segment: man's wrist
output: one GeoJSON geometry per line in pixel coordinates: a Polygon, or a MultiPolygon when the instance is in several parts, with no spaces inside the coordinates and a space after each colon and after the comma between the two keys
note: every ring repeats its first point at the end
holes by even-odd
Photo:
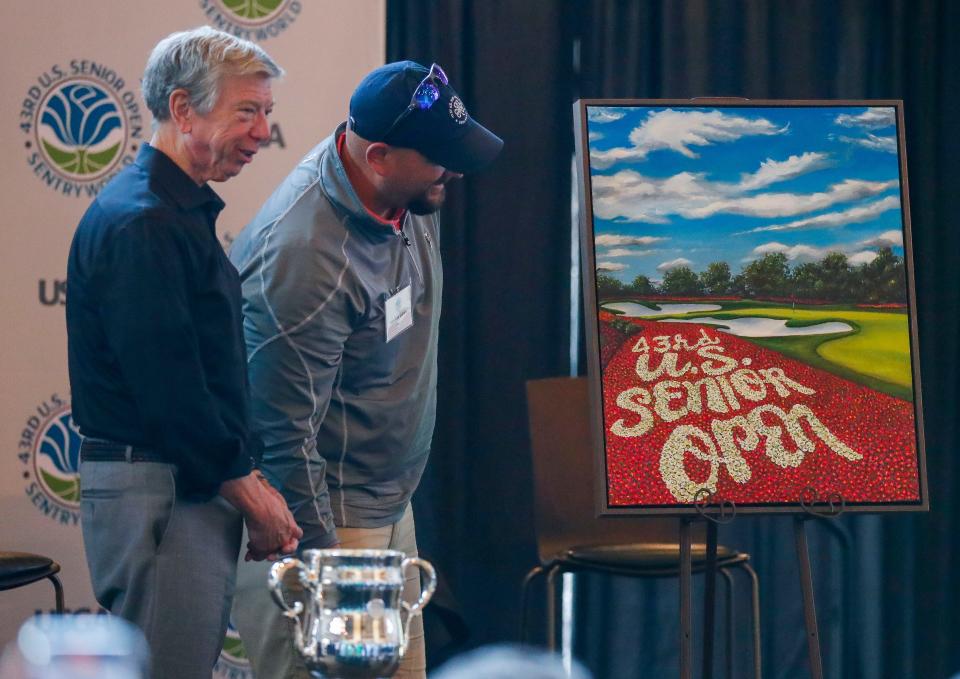
{"type": "Polygon", "coordinates": [[[220,487],[220,495],[226,499],[239,511],[246,516],[254,512],[258,505],[263,492],[263,488],[256,474],[252,472],[244,476],[231,479],[223,482],[220,487]]]}

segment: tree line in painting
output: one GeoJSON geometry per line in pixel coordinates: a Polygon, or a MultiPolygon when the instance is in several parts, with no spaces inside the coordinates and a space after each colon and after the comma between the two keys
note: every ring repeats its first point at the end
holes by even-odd
{"type": "Polygon", "coordinates": [[[792,267],[785,253],[768,253],[743,265],[741,272],[733,276],[728,262],[711,262],[705,270],[697,273],[688,266],[678,266],[667,271],[658,285],[644,275],[637,275],[631,283],[625,283],[601,270],[597,272],[597,292],[601,300],[631,295],[676,297],[715,296],[749,298],[781,298],[839,303],[884,304],[905,304],[907,292],[903,257],[897,255],[888,247],[882,247],[872,261],[853,266],[843,252],[831,252],[820,261],[800,263],[792,267]]]}

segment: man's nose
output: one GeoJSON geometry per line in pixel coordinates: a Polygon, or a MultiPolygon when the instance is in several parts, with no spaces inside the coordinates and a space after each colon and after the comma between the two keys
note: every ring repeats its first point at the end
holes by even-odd
{"type": "Polygon", "coordinates": [[[266,114],[261,112],[257,115],[257,119],[250,133],[253,138],[262,143],[264,141],[270,138],[270,132],[269,125],[266,114]]]}

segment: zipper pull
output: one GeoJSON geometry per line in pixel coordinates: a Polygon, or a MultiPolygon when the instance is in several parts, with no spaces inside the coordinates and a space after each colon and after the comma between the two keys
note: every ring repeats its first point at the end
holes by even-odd
{"type": "Polygon", "coordinates": [[[409,247],[411,246],[411,242],[407,235],[406,235],[402,229],[398,232],[403,241],[405,245],[405,246],[409,247]]]}

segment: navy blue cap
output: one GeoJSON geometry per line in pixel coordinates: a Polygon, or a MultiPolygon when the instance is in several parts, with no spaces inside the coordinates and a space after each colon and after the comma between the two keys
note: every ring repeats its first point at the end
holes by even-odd
{"type": "Polygon", "coordinates": [[[429,69],[413,61],[402,61],[387,64],[372,71],[359,84],[351,97],[349,114],[351,129],[362,138],[372,142],[383,142],[396,146],[415,149],[433,162],[451,171],[463,173],[478,170],[493,161],[503,147],[503,140],[478,123],[469,113],[454,89],[437,81],[440,97],[427,109],[415,108],[394,125],[410,104],[414,91],[429,73],[429,69]]]}

